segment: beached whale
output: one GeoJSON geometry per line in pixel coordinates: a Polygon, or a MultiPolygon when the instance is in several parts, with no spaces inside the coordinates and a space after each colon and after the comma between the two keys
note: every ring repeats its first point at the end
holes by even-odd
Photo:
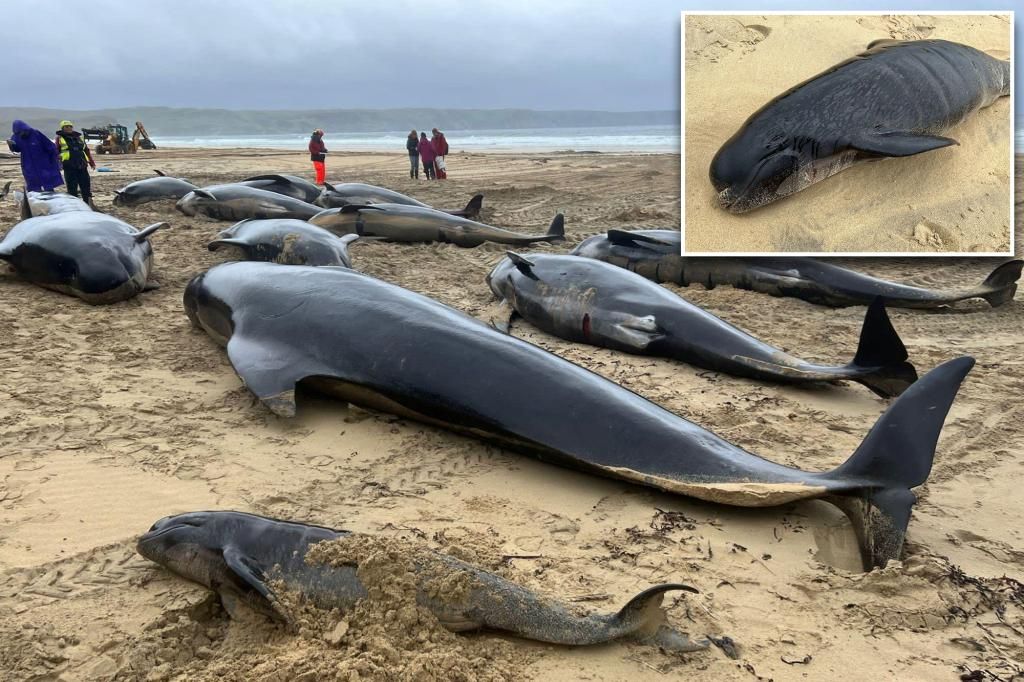
{"type": "MultiPolygon", "coordinates": [[[[7,262],[21,277],[42,287],[77,297],[91,304],[106,304],[128,299],[146,289],[153,253],[148,237],[168,223],[157,223],[140,230],[112,216],[90,210],[59,213],[27,218],[15,225],[0,241],[0,260],[7,262]]],[[[23,211],[28,211],[27,201],[23,201],[23,211]]]]}
{"type": "Polygon", "coordinates": [[[219,233],[216,239],[208,244],[209,251],[216,251],[225,246],[239,247],[247,260],[296,265],[352,267],[346,246],[361,237],[357,235],[339,236],[304,221],[292,219],[270,219],[266,220],[244,220],[219,233]]]}
{"type": "Polygon", "coordinates": [[[266,190],[239,184],[224,184],[193,190],[180,199],[176,205],[176,209],[189,216],[203,215],[218,220],[231,220],[285,218],[306,220],[318,214],[323,209],[298,199],[266,190]]]}
{"type": "Polygon", "coordinates": [[[73,212],[90,212],[94,210],[87,203],[78,197],[64,192],[52,191],[24,191],[14,190],[13,197],[21,208],[21,218],[25,218],[73,212]]]}
{"type": "Polygon", "coordinates": [[[352,270],[239,262],[218,265],[189,281],[183,303],[189,319],[227,349],[228,358],[247,388],[278,416],[294,416],[296,386],[300,382],[360,406],[395,414],[486,440],[559,464],[712,502],[757,508],[822,497],[842,507],[852,518],[867,566],[879,566],[899,556],[915,496],[910,490],[927,480],[943,420],[974,359],[961,357],[931,371],[896,399],[850,458],[834,470],[818,473],[791,468],[762,459],[600,376],[431,299],[352,270]]]}
{"type": "Polygon", "coordinates": [[[671,282],[682,285],[701,284],[709,289],[721,284],[778,296],[799,298],[815,304],[836,307],[869,304],[879,296],[887,307],[916,308],[936,308],[972,298],[982,298],[995,308],[1014,299],[1024,260],[1010,260],[997,267],[977,288],[959,290],[931,290],[872,277],[826,261],[800,257],[721,257],[705,258],[680,256],[681,236],[679,230],[609,230],[607,234],[587,238],[573,250],[571,254],[604,261],[632,271],[656,282],[671,282]]]}
{"type": "MultiPolygon", "coordinates": [[[[240,603],[276,620],[288,621],[288,614],[280,607],[279,592],[286,591],[322,609],[346,612],[370,595],[357,574],[360,564],[374,550],[376,538],[323,527],[273,519],[235,511],[209,511],[180,514],[159,520],[137,542],[138,553],[179,575],[217,592],[230,615],[238,614],[240,603]],[[316,557],[320,542],[342,547],[355,561],[339,565],[316,557]]],[[[564,605],[450,556],[412,546],[406,559],[415,579],[415,594],[408,596],[432,613],[445,628],[457,632],[485,628],[510,633],[524,638],[562,645],[592,645],[623,639],[634,640],[674,651],[693,651],[708,648],[708,641],[691,642],[686,636],[665,623],[666,615],[660,607],[664,593],[672,591],[698,592],[683,584],[662,584],[641,592],[615,614],[581,616],[571,613],[564,605]],[[430,587],[455,581],[468,587],[462,595],[430,587]]]]}
{"type": "MultiPolygon", "coordinates": [[[[360,205],[380,203],[400,204],[432,208],[431,206],[406,195],[381,187],[360,183],[345,183],[334,185],[324,182],[324,189],[314,203],[324,208],[337,208],[349,205],[360,205]]],[[[483,194],[476,194],[463,209],[437,209],[449,214],[473,219],[479,216],[483,201],[483,194]]]]}
{"type": "Polygon", "coordinates": [[[184,179],[167,176],[160,170],[155,170],[157,177],[148,178],[130,183],[119,190],[115,190],[114,205],[119,206],[131,207],[150,202],[173,199],[178,200],[199,187],[184,179]]]}
{"type": "Polygon", "coordinates": [[[358,234],[362,236],[371,236],[394,242],[439,242],[450,243],[463,247],[475,247],[486,242],[492,242],[515,245],[525,245],[538,242],[552,243],[564,241],[564,216],[557,213],[545,235],[527,235],[473,221],[429,208],[396,204],[373,204],[369,205],[350,205],[338,208],[324,210],[309,219],[310,223],[317,225],[337,234],[358,234]]]}
{"type": "Polygon", "coordinates": [[[893,328],[879,299],[868,309],[854,360],[845,366],[830,366],[808,362],[763,342],[639,275],[600,261],[568,255],[531,254],[525,257],[511,252],[486,277],[493,294],[509,303],[515,312],[539,328],[560,338],[640,354],[671,358],[711,370],[760,380],[795,383],[849,380],[860,382],[882,397],[896,397],[918,378],[901,339],[893,328]]]}
{"type": "Polygon", "coordinates": [[[959,143],[943,135],[978,111],[1010,93],[1010,65],[969,46],[943,40],[873,41],[864,52],[839,64],[776,97],[750,116],[736,133],[719,150],[710,164],[710,178],[722,207],[734,213],[742,213],[783,198],[860,162],[890,157],[906,157],[959,143]]]}
{"type": "Polygon", "coordinates": [[[315,184],[298,176],[282,174],[267,174],[247,178],[235,184],[257,188],[291,197],[312,204],[321,194],[321,188],[315,184]]]}

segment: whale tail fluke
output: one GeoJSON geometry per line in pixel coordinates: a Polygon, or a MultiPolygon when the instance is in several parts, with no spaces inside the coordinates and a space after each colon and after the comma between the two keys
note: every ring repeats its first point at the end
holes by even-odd
{"type": "Polygon", "coordinates": [[[856,375],[855,380],[866,386],[878,395],[887,398],[898,396],[917,380],[917,371],[908,360],[908,353],[900,337],[892,325],[881,297],[876,297],[867,309],[856,354],[850,368],[854,370],[871,367],[879,369],[872,372],[856,375]]]}
{"type": "Polygon", "coordinates": [[[932,370],[904,392],[879,419],[851,458],[825,477],[839,479],[850,484],[846,490],[836,490],[829,500],[845,511],[853,523],[867,568],[885,565],[889,559],[899,559],[915,495],[910,489],[924,483],[930,473],[939,435],[947,414],[964,379],[975,363],[973,358],[965,356],[947,362],[932,370]]]}
{"type": "Polygon", "coordinates": [[[1017,283],[1024,267],[1024,260],[1016,259],[1002,264],[993,271],[985,280],[981,288],[987,292],[980,295],[993,307],[998,307],[1012,300],[1017,290],[1017,283]]]}

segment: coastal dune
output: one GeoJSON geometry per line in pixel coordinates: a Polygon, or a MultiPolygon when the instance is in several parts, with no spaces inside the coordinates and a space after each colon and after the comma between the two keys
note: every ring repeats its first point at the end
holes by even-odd
{"type": "MultiPolygon", "coordinates": [[[[296,418],[278,419],[257,402],[236,376],[222,348],[188,322],[180,301],[188,280],[231,255],[205,246],[225,224],[178,214],[171,203],[113,208],[113,190],[158,169],[204,186],[273,171],[312,176],[302,151],[162,150],[102,160],[119,172],[93,175],[99,208],[139,226],[167,219],[171,226],[153,236],[155,290],[112,306],[94,307],[0,274],[0,582],[0,676],[5,680],[556,679],[623,680],[694,677],[725,680],[948,679],[977,670],[1007,678],[1020,671],[1024,620],[1024,536],[1018,489],[1024,458],[1024,377],[1020,354],[1021,298],[994,310],[978,300],[938,313],[898,309],[888,312],[921,373],[963,353],[978,359],[951,411],[938,446],[934,469],[911,519],[904,561],[863,575],[850,524],[833,506],[816,502],[753,510],[718,506],[564,469],[421,424],[351,407],[300,390],[296,418]],[[210,594],[136,555],[134,540],[161,516],[198,509],[236,509],[420,543],[480,565],[585,612],[614,612],[641,589],[660,582],[686,582],[701,593],[666,599],[670,621],[695,638],[729,636],[737,643],[682,657],[627,642],[585,649],[546,646],[487,633],[451,635],[406,610],[368,606],[354,615],[306,611],[293,630],[254,620],[230,620],[210,594]]],[[[617,229],[670,227],[679,224],[679,156],[611,154],[452,154],[447,182],[410,181],[404,154],[331,154],[328,180],[377,183],[437,206],[459,205],[479,191],[485,195],[483,221],[529,234],[564,212],[568,242],[535,250],[563,254],[587,237],[617,229]]],[[[766,458],[807,469],[826,470],[847,459],[888,404],[856,384],[804,388],[757,383],[657,358],[639,357],[561,341],[518,321],[511,333],[578,363],[766,458]]],[[[865,310],[857,307],[836,310],[740,290],[666,287],[770,343],[815,361],[837,364],[852,358],[865,310]]],[[[483,278],[504,255],[504,247],[357,243],[349,248],[355,269],[430,296],[487,322],[502,319],[483,278]]],[[[842,262],[874,275],[934,288],[977,285],[1001,259],[873,259],[842,262]]],[[[17,222],[17,206],[0,202],[0,231],[17,222]]],[[[0,160],[0,181],[18,178],[17,161],[0,160]]]]}

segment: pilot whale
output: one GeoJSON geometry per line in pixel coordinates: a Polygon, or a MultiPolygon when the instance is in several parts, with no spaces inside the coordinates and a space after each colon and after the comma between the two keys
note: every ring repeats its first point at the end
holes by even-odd
{"type": "Polygon", "coordinates": [[[870,43],[865,51],[778,95],[754,113],[715,155],[708,170],[721,207],[739,214],[786,197],[861,162],[891,157],[905,157],[958,144],[956,140],[943,135],[978,111],[1010,93],[1010,64],[969,46],[944,40],[880,40],[870,43]]]}
{"type": "Polygon", "coordinates": [[[637,274],[600,261],[568,255],[529,254],[525,256],[510,252],[486,277],[493,294],[511,304],[513,311],[535,326],[560,338],[639,354],[666,357],[715,371],[761,380],[792,383],[829,382],[845,379],[861,383],[882,397],[896,397],[917,379],[916,369],[908,361],[905,346],[891,324],[880,299],[868,309],[855,358],[845,366],[830,366],[806,361],[762,341],[637,274]]]}
{"type": "MultiPolygon", "coordinates": [[[[229,614],[236,615],[240,603],[275,620],[289,620],[281,608],[278,593],[285,590],[320,608],[348,611],[370,595],[358,576],[361,546],[373,547],[374,537],[232,511],[207,511],[180,514],[159,520],[137,541],[137,551],[143,556],[194,582],[216,591],[229,614]],[[342,544],[354,555],[355,563],[338,565],[316,560],[320,543],[342,544]]],[[[416,576],[415,601],[430,611],[446,629],[457,632],[486,628],[544,642],[567,645],[593,645],[626,638],[679,652],[707,649],[708,640],[693,641],[667,624],[661,601],[669,591],[698,592],[694,588],[678,583],[656,585],[638,594],[615,614],[579,616],[555,601],[450,556],[412,546],[408,558],[416,576]],[[459,580],[468,587],[465,594],[454,595],[435,587],[441,580],[459,580]]]]}
{"type": "Polygon", "coordinates": [[[594,373],[422,295],[348,269],[238,262],[218,265],[188,282],[183,303],[190,321],[226,348],[228,359],[244,383],[268,409],[281,416],[294,416],[296,386],[301,382],[354,404],[446,428],[562,465],[716,503],[757,507],[821,498],[834,502],[851,517],[867,566],[881,566],[900,555],[915,495],[910,491],[928,478],[941,426],[963,379],[975,362],[968,356],[950,361],[921,378],[892,403],[851,457],[831,471],[811,472],[774,463],[749,452],[594,373]]]}
{"type": "Polygon", "coordinates": [[[724,284],[775,296],[799,298],[815,304],[836,307],[868,304],[879,297],[887,307],[916,308],[937,308],[973,298],[983,298],[994,308],[1013,300],[1024,262],[1018,259],[1008,261],[996,267],[979,286],[967,289],[933,290],[889,281],[863,274],[824,260],[799,257],[723,257],[705,258],[680,256],[681,238],[679,230],[609,230],[606,235],[596,235],[580,243],[571,254],[604,261],[628,269],[656,282],[672,282],[684,286],[700,284],[709,289],[724,284]]]}

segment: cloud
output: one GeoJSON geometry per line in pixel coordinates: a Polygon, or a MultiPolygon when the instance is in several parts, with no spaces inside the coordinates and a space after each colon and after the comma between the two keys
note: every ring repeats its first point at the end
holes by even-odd
{"type": "Polygon", "coordinates": [[[6,39],[8,49],[19,55],[21,78],[14,78],[7,89],[7,104],[82,108],[143,105],[255,108],[503,107],[630,110],[677,108],[677,97],[670,81],[678,60],[678,6],[671,2],[643,3],[638,10],[577,1],[528,4],[499,1],[386,2],[362,3],[319,0],[208,3],[186,0],[126,4],[109,0],[61,1],[61,11],[41,16],[26,5],[6,10],[9,26],[39,26],[41,30],[10,32],[6,39]],[[47,22],[63,25],[62,14],[82,33],[80,38],[54,37],[47,22]]]}

